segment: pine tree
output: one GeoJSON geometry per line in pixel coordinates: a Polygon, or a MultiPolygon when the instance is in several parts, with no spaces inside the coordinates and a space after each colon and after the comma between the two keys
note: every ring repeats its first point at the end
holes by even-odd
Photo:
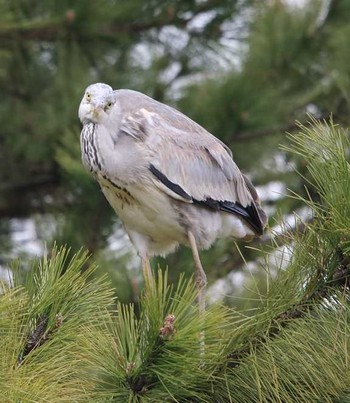
{"type": "Polygon", "coordinates": [[[272,402],[349,401],[348,336],[348,215],[349,185],[347,132],[334,124],[349,126],[349,70],[348,49],[350,2],[337,0],[308,2],[300,8],[287,5],[286,1],[212,0],[204,2],[131,0],[127,2],[0,0],[0,123],[0,276],[13,257],[21,257],[20,263],[12,263],[13,284],[0,283],[0,390],[3,401],[125,401],[272,402]],[[229,145],[238,164],[261,189],[270,218],[270,229],[260,243],[233,246],[232,242],[220,241],[201,255],[211,285],[218,279],[226,294],[221,307],[211,303],[203,323],[198,318],[192,279],[191,252],[184,247],[165,260],[157,259],[153,264],[156,276],[153,288],[145,287],[117,218],[80,162],[79,136],[80,128],[76,112],[84,87],[95,81],[105,81],[117,88],[133,88],[178,107],[229,145]],[[40,240],[47,244],[47,256],[36,259],[21,253],[13,231],[19,221],[30,217],[40,240]],[[205,332],[205,354],[201,354],[200,333],[205,332]],[[112,235],[118,250],[113,252],[109,246],[112,235]],[[307,117],[307,111],[320,118],[319,122],[307,117]],[[234,283],[238,272],[244,282],[234,283]],[[273,193],[277,185],[282,194],[273,193]],[[55,242],[69,248],[54,247],[55,242]]]}
{"type": "Polygon", "coordinates": [[[349,299],[350,189],[348,156],[349,144],[348,133],[333,123],[312,119],[312,124],[305,126],[299,123],[299,132],[291,136],[286,152],[297,155],[304,160],[310,178],[308,186],[319,197],[315,200],[293,195],[313,211],[313,220],[305,222],[299,217],[294,218],[303,226],[303,231],[285,230],[283,235],[288,238],[288,265],[273,273],[269,271],[269,256],[274,250],[274,244],[265,249],[266,262],[263,266],[269,286],[265,295],[260,294],[257,309],[239,311],[215,304],[209,307],[204,318],[199,317],[196,302],[196,290],[192,281],[182,277],[176,287],[169,284],[166,272],[159,271],[156,277],[147,283],[137,306],[114,301],[112,289],[106,280],[93,277],[94,266],[81,270],[87,263],[86,255],[80,252],[69,260],[68,251],[54,249],[49,257],[36,264],[25,280],[15,277],[13,287],[3,284],[0,297],[1,345],[2,357],[0,369],[1,390],[4,401],[39,402],[43,401],[158,402],[174,401],[179,402],[347,402],[350,398],[348,350],[349,346],[349,299]],[[204,348],[200,339],[203,331],[205,336],[204,348]]]}

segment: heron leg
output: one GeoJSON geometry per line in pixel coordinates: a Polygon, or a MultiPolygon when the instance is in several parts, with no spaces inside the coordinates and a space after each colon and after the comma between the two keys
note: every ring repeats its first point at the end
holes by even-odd
{"type": "Polygon", "coordinates": [[[202,266],[199,255],[197,246],[194,235],[191,231],[188,231],[188,237],[191,248],[196,271],[195,274],[195,280],[198,291],[198,302],[200,315],[204,314],[205,310],[205,294],[207,282],[207,278],[202,266]]]}
{"type": "Polygon", "coordinates": [[[154,280],[153,278],[152,271],[149,259],[147,255],[141,255],[142,267],[143,275],[145,283],[147,289],[152,289],[154,284],[154,280]]]}

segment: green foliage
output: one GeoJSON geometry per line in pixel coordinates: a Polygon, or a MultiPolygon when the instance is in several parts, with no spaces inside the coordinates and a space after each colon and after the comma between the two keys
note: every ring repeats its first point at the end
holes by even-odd
{"type": "Polygon", "coordinates": [[[208,386],[215,378],[214,373],[222,358],[229,335],[228,331],[229,311],[222,307],[211,307],[201,319],[195,302],[196,294],[194,284],[181,278],[175,289],[167,284],[167,275],[159,271],[157,281],[147,285],[140,301],[140,314],[136,317],[134,306],[118,304],[118,314],[113,323],[114,344],[108,337],[97,341],[93,357],[103,375],[103,382],[98,381],[98,389],[103,393],[110,393],[116,402],[130,401],[134,398],[144,402],[197,400],[205,402],[211,402],[214,396],[208,390],[208,386]],[[202,331],[205,335],[205,345],[202,350],[200,339],[202,331]]]}
{"type": "Polygon", "coordinates": [[[208,395],[204,401],[210,401],[206,388],[211,379],[229,336],[227,327],[228,310],[218,307],[211,307],[201,319],[195,302],[196,292],[193,282],[187,282],[182,278],[175,289],[167,284],[167,276],[159,271],[157,280],[148,285],[140,301],[140,314],[136,317],[134,306],[118,303],[116,315],[113,310],[112,291],[105,279],[92,277],[95,266],[85,267],[87,263],[86,254],[80,253],[67,262],[68,254],[64,249],[53,249],[50,259],[45,258],[30,272],[24,286],[15,283],[11,288],[3,284],[0,298],[1,330],[0,345],[2,349],[0,389],[5,400],[29,402],[54,401],[130,401],[138,396],[145,401],[163,401],[172,396],[190,399],[208,395]],[[205,344],[203,353],[200,341],[200,333],[205,332],[205,344]],[[173,318],[166,327],[169,314],[173,318]]]}
{"type": "Polygon", "coordinates": [[[331,237],[337,236],[344,239],[347,247],[347,236],[350,225],[350,206],[347,202],[350,197],[350,184],[349,179],[350,169],[348,158],[350,145],[346,131],[335,126],[331,120],[330,124],[312,119],[314,125],[308,128],[301,125],[302,132],[297,135],[291,137],[293,143],[289,149],[293,152],[302,156],[308,163],[307,168],[313,180],[313,184],[316,188],[320,196],[322,202],[320,206],[310,202],[311,206],[317,208],[318,214],[325,214],[329,216],[324,222],[324,230],[329,232],[331,237]]]}
{"type": "Polygon", "coordinates": [[[91,380],[82,376],[83,371],[82,358],[87,354],[80,342],[83,330],[87,326],[96,333],[102,330],[101,324],[109,317],[107,308],[113,304],[112,292],[105,278],[95,279],[91,277],[96,267],[88,266],[84,272],[80,271],[87,263],[87,255],[80,252],[69,261],[65,249],[54,249],[50,259],[45,258],[32,269],[24,285],[18,284],[16,280],[12,288],[3,284],[0,299],[1,346],[0,381],[1,399],[5,402],[41,402],[48,401],[63,402],[74,401],[81,402],[94,400],[93,395],[87,393],[92,387],[91,380]]]}
{"type": "Polygon", "coordinates": [[[287,328],[282,328],[276,338],[270,338],[252,348],[251,353],[238,368],[229,369],[227,376],[230,401],[235,402],[330,402],[347,394],[350,386],[349,380],[350,370],[348,360],[350,344],[349,331],[349,301],[343,300],[343,296],[339,295],[339,305],[333,304],[333,307],[314,309],[303,318],[288,324],[287,328]]]}
{"type": "Polygon", "coordinates": [[[349,172],[348,153],[350,148],[347,133],[332,123],[321,122],[313,119],[311,125],[307,127],[300,125],[301,131],[291,137],[292,143],[288,150],[300,155],[305,159],[312,183],[319,195],[318,201],[304,200],[313,211],[313,223],[303,222],[304,229],[302,233],[289,233],[291,260],[286,270],[281,270],[271,284],[265,297],[253,316],[244,323],[241,330],[232,341],[232,348],[236,350],[230,357],[232,361],[228,376],[229,388],[239,392],[229,397],[236,402],[263,401],[299,402],[330,401],[348,396],[349,386],[349,365],[347,360],[349,345],[349,252],[350,228],[346,221],[349,207],[349,172]]]}

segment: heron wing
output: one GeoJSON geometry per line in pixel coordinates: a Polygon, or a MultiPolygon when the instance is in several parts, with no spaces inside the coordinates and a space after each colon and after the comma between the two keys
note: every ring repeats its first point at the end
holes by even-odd
{"type": "Polygon", "coordinates": [[[146,97],[150,100],[135,112],[124,117],[119,130],[129,136],[146,148],[149,155],[149,168],[155,185],[172,197],[187,203],[195,203],[213,209],[239,215],[254,229],[257,234],[261,234],[266,221],[266,217],[260,206],[257,194],[252,184],[241,172],[233,160],[231,152],[223,143],[189,118],[172,108],[146,97]]]}

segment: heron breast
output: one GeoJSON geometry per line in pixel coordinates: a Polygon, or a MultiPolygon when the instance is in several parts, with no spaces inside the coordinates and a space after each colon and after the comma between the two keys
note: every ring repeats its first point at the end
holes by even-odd
{"type": "Polygon", "coordinates": [[[130,192],[127,188],[122,185],[117,183],[109,178],[105,175],[101,173],[98,173],[98,179],[101,186],[102,190],[106,190],[109,195],[109,199],[111,197],[115,200],[113,207],[117,209],[124,209],[125,205],[130,206],[136,205],[138,203],[134,196],[130,192]]]}

